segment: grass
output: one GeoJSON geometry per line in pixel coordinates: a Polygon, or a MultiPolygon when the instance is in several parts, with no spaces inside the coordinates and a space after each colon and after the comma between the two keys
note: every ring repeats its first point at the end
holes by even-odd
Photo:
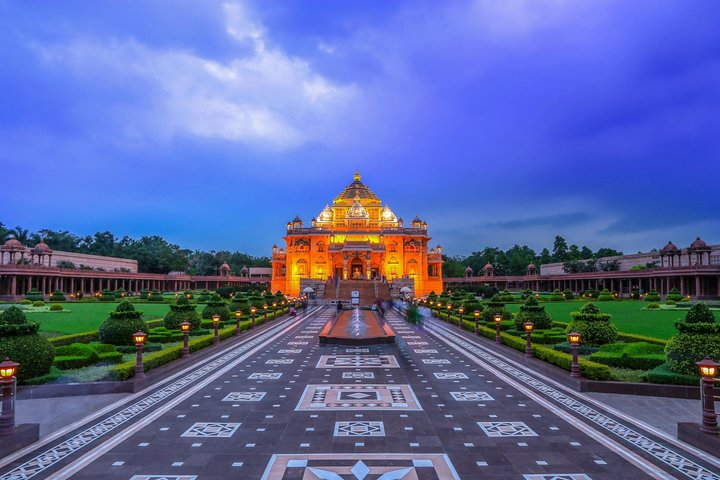
{"type": "MultiPolygon", "coordinates": [[[[603,313],[612,314],[612,321],[621,332],[635,334],[664,339],[668,339],[678,333],[674,325],[675,320],[683,319],[688,310],[674,309],[646,310],[647,302],[639,301],[619,301],[617,302],[600,302],[596,303],[603,313]]],[[[570,312],[579,310],[585,302],[577,301],[572,302],[542,303],[547,311],[555,321],[568,322],[572,320],[570,312]]],[[[508,304],[507,308],[514,313],[519,310],[520,304],[508,304]]],[[[713,311],[716,319],[720,318],[719,312],[713,311]]]]}
{"type": "MultiPolygon", "coordinates": [[[[119,303],[114,302],[104,303],[87,303],[72,302],[63,304],[65,311],[58,312],[30,312],[26,313],[28,320],[40,323],[40,331],[49,336],[55,336],[88,331],[97,330],[103,321],[108,318],[108,312],[115,309],[119,303]]],[[[136,304],[136,309],[144,312],[143,319],[148,320],[162,318],[169,310],[169,304],[157,304],[148,303],[144,304],[136,304]]]]}

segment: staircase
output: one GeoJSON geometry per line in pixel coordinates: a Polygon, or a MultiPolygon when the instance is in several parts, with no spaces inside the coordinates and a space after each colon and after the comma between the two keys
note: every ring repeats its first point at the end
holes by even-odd
{"type": "Polygon", "coordinates": [[[376,282],[365,280],[340,280],[336,292],[336,299],[343,301],[351,301],[351,291],[359,291],[359,305],[369,305],[374,304],[377,298],[376,293],[376,282]]]}

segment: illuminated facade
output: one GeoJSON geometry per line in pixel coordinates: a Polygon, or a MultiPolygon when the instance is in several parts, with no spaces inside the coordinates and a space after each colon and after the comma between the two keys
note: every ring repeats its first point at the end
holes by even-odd
{"type": "Polygon", "coordinates": [[[427,223],[415,217],[408,228],[404,226],[404,222],[365,185],[361,181],[360,175],[356,172],[353,182],[348,186],[312,220],[309,227],[305,227],[299,216],[287,224],[284,249],[272,246],[272,291],[280,290],[291,295],[299,295],[301,278],[309,278],[327,281],[329,277],[344,279],[380,279],[384,276],[389,281],[398,278],[408,278],[414,280],[415,295],[423,295],[433,291],[440,292],[442,288],[442,247],[430,249],[427,223]]]}

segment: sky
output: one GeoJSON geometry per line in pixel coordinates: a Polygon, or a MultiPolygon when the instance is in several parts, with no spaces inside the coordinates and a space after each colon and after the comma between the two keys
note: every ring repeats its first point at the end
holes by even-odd
{"type": "Polygon", "coordinates": [[[590,248],[611,247],[629,253],[663,247],[668,240],[685,247],[698,235],[710,243],[720,242],[720,1],[622,0],[306,1],[14,1],[0,0],[0,219],[7,227],[50,228],[84,235],[107,229],[120,236],[160,235],[184,248],[239,251],[266,256],[283,235],[285,223],[298,213],[307,223],[348,184],[357,168],[364,183],[406,221],[419,214],[447,255],[466,255],[485,246],[551,248],[555,234],[590,248]]]}

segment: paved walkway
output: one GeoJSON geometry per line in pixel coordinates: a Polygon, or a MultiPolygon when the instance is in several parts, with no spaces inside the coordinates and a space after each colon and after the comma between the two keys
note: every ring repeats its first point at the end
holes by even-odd
{"type": "Polygon", "coordinates": [[[416,330],[391,311],[387,318],[398,334],[398,344],[363,347],[319,346],[316,335],[331,316],[332,309],[311,309],[306,317],[274,322],[248,334],[244,342],[171,377],[166,382],[131,395],[110,412],[103,412],[72,424],[72,431],[0,461],[0,479],[54,478],[150,480],[163,478],[178,480],[241,478],[269,480],[314,479],[339,480],[523,479],[527,480],[558,479],[578,480],[658,478],[720,479],[720,462],[660,432],[646,430],[628,415],[604,407],[608,400],[574,392],[533,370],[496,355],[493,343],[432,320],[424,330],[416,330]]]}

